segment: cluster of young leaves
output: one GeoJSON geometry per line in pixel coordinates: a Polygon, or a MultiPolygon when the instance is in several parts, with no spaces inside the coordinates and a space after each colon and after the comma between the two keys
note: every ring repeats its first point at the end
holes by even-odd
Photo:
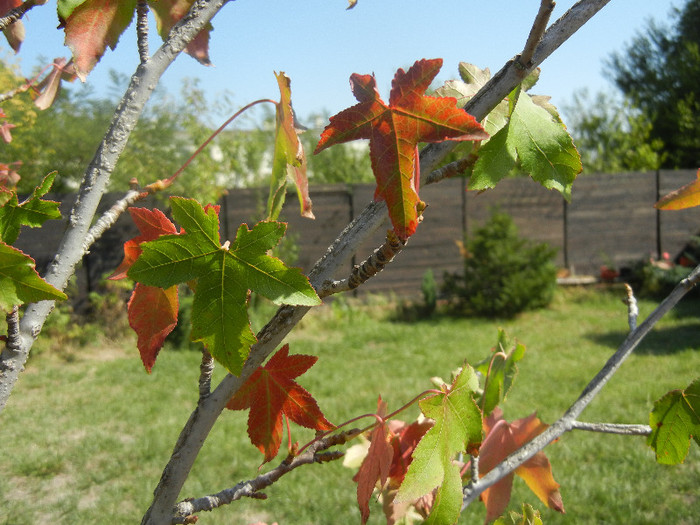
{"type": "Polygon", "coordinates": [[[40,227],[47,220],[60,218],[61,216],[57,202],[42,199],[50,189],[56,176],[55,172],[46,176],[42,182],[26,200],[20,203],[15,190],[0,185],[0,309],[8,311],[17,305],[44,300],[66,300],[66,295],[42,279],[35,270],[35,260],[12,246],[19,234],[21,226],[40,227]]]}
{"type": "Polygon", "coordinates": [[[650,424],[652,431],[647,440],[648,445],[655,451],[657,462],[664,464],[678,464],[683,462],[688,453],[691,439],[695,440],[696,444],[700,445],[700,379],[696,379],[685,390],[674,390],[668,393],[656,402],[650,416],[650,424]]]}
{"type": "MultiPolygon", "coordinates": [[[[509,423],[502,418],[502,411],[495,406],[504,400],[517,374],[517,362],[524,356],[525,347],[518,343],[511,344],[504,332],[499,331],[497,344],[491,356],[478,365],[476,369],[466,366],[459,370],[449,386],[443,382],[440,391],[433,391],[419,402],[425,420],[408,425],[400,421],[386,420],[386,404],[380,398],[376,415],[378,423],[371,431],[369,448],[358,447],[365,456],[354,479],[358,484],[357,492],[362,521],[366,522],[369,515],[369,501],[374,490],[380,491],[388,524],[406,516],[411,508],[427,519],[427,523],[455,523],[461,510],[463,478],[469,467],[458,460],[458,455],[465,453],[480,456],[479,472],[483,476],[510,454],[542,432],[547,426],[534,415],[509,423]],[[480,390],[477,371],[483,376],[484,384],[480,390]]],[[[564,512],[558,484],[552,478],[551,467],[544,453],[540,452],[515,471],[549,508],[564,512]]],[[[485,491],[482,498],[487,508],[487,520],[491,521],[503,513],[510,499],[513,474],[485,491]]],[[[351,457],[357,451],[349,449],[348,453],[351,457]]]]}
{"type": "Polygon", "coordinates": [[[424,94],[442,66],[442,59],[418,60],[407,72],[400,68],[394,77],[388,105],[380,98],[373,75],[353,74],[350,78],[351,89],[359,104],[344,110],[330,118],[330,122],[323,132],[315,151],[317,153],[330,146],[358,139],[369,139],[372,167],[377,183],[374,200],[386,202],[392,224],[398,237],[405,240],[415,232],[420,214],[425,206],[418,196],[420,180],[417,146],[419,142],[440,142],[446,140],[464,141],[485,140],[488,135],[474,118],[456,106],[456,99],[449,97],[431,97],[424,94]]]}
{"type": "Polygon", "coordinates": [[[306,277],[298,269],[286,267],[283,262],[266,253],[276,245],[284,234],[287,225],[274,221],[261,221],[250,230],[244,223],[240,226],[234,240],[220,243],[218,206],[204,207],[193,199],[172,197],[170,201],[173,217],[183,228],[179,231],[159,212],[139,212],[146,218],[139,227],[142,234],[127,243],[124,260],[116,277],[126,275],[143,286],[136,286],[129,304],[130,322],[139,335],[139,349],[146,369],[150,371],[165,337],[176,321],[176,284],[187,283],[194,291],[191,339],[203,343],[215,359],[234,375],[238,375],[253,343],[257,340],[250,327],[247,310],[250,292],[255,291],[277,304],[314,306],[321,302],[306,277]],[[152,287],[161,288],[162,292],[153,291],[152,287]]]}
{"type": "MultiPolygon", "coordinates": [[[[132,21],[138,0],[58,0],[57,5],[58,16],[65,33],[65,42],[72,52],[77,74],[83,82],[89,73],[105,53],[107,46],[114,50],[120,37],[132,21]]],[[[189,10],[195,0],[149,0],[148,4],[156,19],[158,32],[164,40],[172,28],[189,10]]],[[[188,45],[185,51],[204,65],[209,65],[208,46],[211,25],[207,25],[188,45]]]]}
{"type": "MultiPolygon", "coordinates": [[[[492,188],[517,166],[546,188],[559,190],[566,199],[570,199],[573,181],[582,170],[580,156],[555,107],[548,102],[549,97],[530,95],[526,92],[534,86],[540,74],[536,71],[511,92],[508,97],[491,112],[483,122],[484,128],[492,137],[480,145],[477,151],[478,159],[471,172],[468,190],[483,190],[492,188]]],[[[458,99],[458,105],[463,106],[490,78],[489,69],[482,70],[470,64],[461,63],[459,69],[463,81],[449,81],[436,92],[442,96],[452,96],[458,99]]]]}
{"type": "MultiPolygon", "coordinates": [[[[285,344],[264,366],[258,368],[226,405],[229,410],[243,410],[250,409],[248,423],[248,434],[252,442],[264,455],[264,462],[270,462],[277,454],[281,443],[283,427],[283,418],[287,418],[304,427],[322,431],[332,430],[334,426],[326,419],[311,394],[293,380],[306,372],[317,360],[317,356],[303,355],[289,355],[289,345],[285,344]]],[[[291,445],[291,436],[288,437],[291,445]]]]}

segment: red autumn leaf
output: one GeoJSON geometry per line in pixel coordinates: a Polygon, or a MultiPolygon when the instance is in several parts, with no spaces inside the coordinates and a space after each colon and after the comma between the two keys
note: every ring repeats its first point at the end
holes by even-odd
{"type": "MultiPolygon", "coordinates": [[[[165,40],[173,26],[189,11],[195,0],[149,0],[149,5],[155,14],[158,31],[163,40],[165,40]]],[[[208,53],[209,36],[212,26],[208,23],[188,45],[184,51],[204,65],[211,65],[208,53]]]]}
{"type": "Polygon", "coordinates": [[[65,28],[65,43],[72,51],[77,75],[83,81],[101,58],[109,45],[112,50],[116,47],[119,38],[132,20],[137,0],[86,0],[71,11],[69,16],[62,20],[62,24],[65,28]]]}
{"type": "MultiPolygon", "coordinates": [[[[137,345],[145,368],[150,373],[165,339],[177,324],[178,312],[178,293],[176,285],[164,290],[160,288],[142,285],[138,282],[128,303],[128,317],[130,326],[137,334],[137,345]]],[[[129,208],[130,215],[141,234],[125,242],[124,247],[125,256],[122,262],[109,279],[116,280],[125,278],[128,270],[141,253],[141,243],[156,239],[162,235],[178,233],[174,224],[158,209],[151,210],[144,208],[129,208]]]]}
{"type": "Polygon", "coordinates": [[[128,304],[128,315],[130,327],[137,333],[137,345],[141,358],[146,370],[150,373],[166,337],[177,326],[178,310],[178,293],[177,286],[173,286],[165,290],[137,283],[128,304]]]}
{"type": "Polygon", "coordinates": [[[307,371],[316,361],[318,357],[306,355],[288,355],[289,345],[285,344],[265,365],[257,369],[227,404],[227,408],[234,410],[250,409],[248,421],[248,433],[252,443],[265,455],[264,463],[272,460],[277,454],[281,443],[283,426],[283,415],[302,426],[317,430],[330,430],[335,427],[325,418],[312,395],[293,380],[307,371]]]}
{"type": "Polygon", "coordinates": [[[403,241],[411,236],[417,227],[419,212],[418,208],[423,206],[418,196],[419,180],[419,165],[416,145],[421,142],[440,142],[446,140],[484,140],[489,136],[474,118],[456,106],[456,100],[451,97],[440,98],[425,96],[424,93],[441,68],[443,59],[424,60],[417,61],[406,73],[402,68],[398,70],[393,81],[388,107],[381,99],[373,76],[354,74],[350,77],[351,88],[359,104],[345,110],[330,118],[330,123],[325,129],[315,151],[317,153],[329,146],[358,139],[369,139],[372,167],[377,183],[375,201],[385,200],[395,232],[403,241]]]}
{"type": "MultiPolygon", "coordinates": [[[[535,414],[509,423],[502,418],[502,411],[497,407],[483,423],[487,434],[480,448],[479,472],[482,477],[509,455],[544,431],[548,426],[540,421],[535,414]]],[[[514,473],[519,475],[540,500],[550,508],[564,513],[562,498],[558,489],[560,485],[554,481],[551,470],[551,466],[544,452],[540,451],[516,469],[514,473]]],[[[481,498],[487,509],[486,522],[490,522],[503,514],[510,499],[513,477],[513,472],[482,493],[481,498]]]]}
{"type": "Polygon", "coordinates": [[[390,443],[392,435],[383,418],[386,414],[387,405],[379,396],[377,414],[381,421],[370,434],[370,447],[354,480],[358,483],[357,492],[357,498],[363,524],[367,522],[369,515],[369,501],[378,482],[381,489],[386,484],[394,455],[394,451],[390,443]]]}
{"type": "Polygon", "coordinates": [[[697,178],[690,183],[666,195],[655,204],[655,208],[666,210],[677,210],[700,206],[700,168],[697,173],[697,178]]]}
{"type": "Polygon", "coordinates": [[[117,280],[125,278],[128,270],[141,253],[140,243],[154,240],[162,235],[178,233],[174,224],[158,209],[151,210],[144,208],[137,208],[133,207],[128,210],[136,226],[142,234],[125,242],[124,247],[125,256],[119,266],[108,279],[117,280]]]}
{"type": "Polygon", "coordinates": [[[21,177],[19,175],[14,169],[22,165],[21,161],[16,161],[11,163],[0,163],[0,188],[8,188],[10,189],[14,188],[21,177]]]}
{"type": "Polygon", "coordinates": [[[413,450],[426,432],[432,427],[432,422],[428,420],[420,422],[416,421],[408,425],[400,421],[391,421],[389,425],[393,435],[391,442],[394,452],[390,471],[391,485],[397,488],[401,484],[411,462],[413,450]]]}

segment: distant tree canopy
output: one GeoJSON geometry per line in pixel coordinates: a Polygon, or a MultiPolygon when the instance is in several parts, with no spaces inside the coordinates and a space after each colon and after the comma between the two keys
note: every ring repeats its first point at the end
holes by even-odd
{"type": "Polygon", "coordinates": [[[614,54],[607,66],[616,85],[634,107],[638,108],[651,125],[649,133],[650,140],[662,140],[664,155],[661,166],[669,168],[697,168],[700,164],[700,0],[687,0],[683,7],[674,9],[672,13],[674,21],[672,27],[662,26],[649,22],[644,32],[636,36],[623,52],[614,54]]]}
{"type": "MultiPolygon", "coordinates": [[[[21,192],[28,192],[48,173],[55,170],[59,173],[53,191],[66,192],[76,188],[112,116],[117,102],[109,97],[98,97],[88,85],[63,89],[54,104],[42,113],[34,107],[28,92],[3,103],[2,107],[12,125],[12,143],[2,145],[0,162],[22,161],[17,170],[21,177],[18,187],[21,192]]],[[[171,176],[221,123],[208,118],[213,112],[196,80],[184,80],[177,97],[163,91],[156,95],[135,129],[111,179],[110,190],[123,191],[128,188],[130,179],[135,178],[143,185],[171,176]]],[[[274,145],[274,110],[266,107],[258,118],[244,117],[242,121],[236,121],[198,156],[178,178],[168,193],[186,195],[201,194],[206,201],[215,201],[226,188],[260,186],[267,184],[274,145]]],[[[349,144],[327,150],[318,155],[312,154],[327,118],[312,116],[308,120],[314,122],[314,128],[303,133],[302,137],[307,157],[310,182],[315,183],[348,183],[373,181],[367,151],[349,144]]],[[[0,60],[0,93],[8,91],[26,82],[12,65],[0,60]]],[[[113,72],[113,86],[118,87],[127,80],[113,72]]],[[[224,103],[225,107],[217,112],[234,113],[232,104],[224,103]]]]}

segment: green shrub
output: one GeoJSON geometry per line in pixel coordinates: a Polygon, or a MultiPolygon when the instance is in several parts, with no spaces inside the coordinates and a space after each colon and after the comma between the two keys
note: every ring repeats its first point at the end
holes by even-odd
{"type": "Polygon", "coordinates": [[[464,274],[446,274],[443,292],[453,308],[461,313],[484,316],[511,317],[522,311],[543,307],[551,302],[556,285],[556,268],[553,262],[556,250],[544,243],[536,243],[519,237],[516,226],[507,214],[495,210],[487,223],[475,231],[471,238],[467,238],[464,247],[464,274]]]}

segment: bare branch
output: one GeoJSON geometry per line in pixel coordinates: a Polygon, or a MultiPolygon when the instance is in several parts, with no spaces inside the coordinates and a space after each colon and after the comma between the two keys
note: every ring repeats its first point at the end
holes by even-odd
{"type": "MultiPolygon", "coordinates": [[[[252,346],[249,356],[239,377],[227,375],[207,399],[202,402],[191,415],[183,430],[155,491],[152,505],[141,524],[167,524],[171,518],[171,511],[201,447],[219,415],[228,401],[243,383],[264,361],[291,330],[311,308],[283,306],[260,333],[258,343],[252,346]]],[[[308,275],[315,289],[320,290],[324,282],[333,280],[335,273],[342,268],[360,245],[382,226],[387,217],[385,203],[371,202],[343,231],[308,275]]],[[[536,50],[532,60],[532,70],[536,67],[611,0],[583,0],[574,6],[547,30],[536,50]]],[[[521,80],[512,60],[468,102],[465,109],[478,120],[482,120],[521,80]]],[[[420,156],[420,168],[422,173],[429,173],[454,146],[447,142],[431,144],[423,149],[420,156]]]]}
{"type": "MultiPolygon", "coordinates": [[[[54,260],[48,269],[45,279],[48,283],[60,290],[64,289],[83,255],[86,235],[119,157],[125,148],[128,139],[137,122],[146,103],[166,69],[186,46],[229,0],[198,0],[187,15],[174,26],[165,42],[152,58],[138,67],[114,115],[111,123],[92,160],[87,168],[65,232],[54,260]]],[[[42,301],[28,306],[20,323],[21,351],[12,353],[4,352],[0,355],[0,367],[13,371],[0,378],[0,411],[3,409],[32,346],[54,305],[54,301],[42,301]]]]}
{"type": "Polygon", "coordinates": [[[643,436],[650,435],[652,431],[651,427],[647,425],[637,424],[624,424],[602,423],[593,423],[589,422],[573,421],[571,424],[571,430],[581,430],[594,432],[615,434],[624,435],[639,435],[643,436]]]}
{"type": "Polygon", "coordinates": [[[625,286],[627,294],[626,298],[623,300],[628,307],[628,324],[631,331],[635,331],[637,324],[637,320],[639,313],[639,311],[636,299],[633,290],[629,284],[625,283],[625,286]]]}
{"type": "Polygon", "coordinates": [[[137,21],[136,25],[137,35],[137,44],[141,63],[143,64],[148,61],[149,57],[148,28],[148,18],[149,8],[146,0],[138,0],[136,7],[136,13],[137,21]]]}
{"type": "Polygon", "coordinates": [[[668,296],[652,313],[645,321],[629,334],[627,338],[595,377],[591,380],[582,393],[561,418],[541,434],[510,455],[498,465],[481,478],[473,481],[466,485],[464,489],[463,508],[469,505],[485,490],[507,475],[540,451],[547,445],[574,427],[578,417],[587,406],[597,395],[622,364],[662,317],[676,305],[680,299],[694,287],[700,280],[700,265],[698,265],[687,278],[683,279],[668,296]]]}
{"type": "Polygon", "coordinates": [[[323,463],[335,460],[343,457],[344,453],[340,451],[322,452],[334,446],[343,444],[357,435],[354,431],[327,436],[313,443],[301,454],[297,456],[289,456],[274,469],[253,479],[239,483],[233,487],[224,490],[216,494],[196,499],[186,500],[177,504],[175,508],[175,517],[173,523],[180,519],[189,517],[198,512],[209,511],[245,497],[264,499],[266,495],[260,492],[274,483],[284,475],[301,466],[317,463],[323,463]]]}
{"type": "Polygon", "coordinates": [[[0,18],[0,31],[4,31],[9,26],[13,23],[19,20],[30,10],[36,6],[45,4],[47,0],[25,0],[25,2],[15,8],[8,11],[6,15],[0,18]]]}
{"type": "Polygon", "coordinates": [[[94,243],[110,228],[111,228],[121,215],[129,206],[148,195],[149,194],[133,189],[120,199],[106,211],[90,229],[87,233],[82,247],[83,254],[87,254],[94,243]]]}
{"type": "Polygon", "coordinates": [[[323,298],[329,295],[343,291],[349,291],[355,289],[381,271],[402,250],[407,241],[400,240],[393,230],[387,230],[386,242],[376,249],[371,256],[359,265],[354,266],[353,270],[347,279],[340,281],[325,281],[319,293],[319,297],[323,298]]]}
{"type": "Polygon", "coordinates": [[[536,48],[540,41],[545,31],[555,4],[554,0],[541,0],[540,7],[533,24],[523,51],[517,58],[516,63],[522,68],[523,72],[530,68],[531,64],[531,60],[536,48]]]}
{"type": "Polygon", "coordinates": [[[206,349],[202,349],[202,360],[200,366],[199,389],[199,395],[200,401],[210,395],[211,391],[211,379],[215,365],[213,358],[209,352],[206,349]]]}

